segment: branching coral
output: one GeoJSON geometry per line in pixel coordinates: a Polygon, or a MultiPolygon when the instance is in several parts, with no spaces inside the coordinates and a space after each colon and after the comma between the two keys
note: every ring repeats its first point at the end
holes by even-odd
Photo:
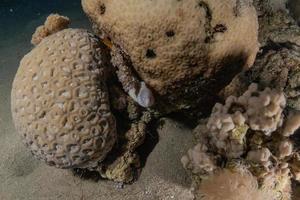
{"type": "Polygon", "coordinates": [[[299,113],[294,111],[289,111],[288,117],[285,117],[284,110],[286,103],[285,97],[283,93],[274,89],[267,88],[259,92],[257,84],[251,84],[246,92],[239,97],[229,96],[224,105],[220,104],[216,104],[210,117],[196,128],[195,132],[198,137],[199,143],[187,153],[189,155],[182,157],[183,166],[202,179],[206,179],[208,174],[215,174],[212,170],[216,171],[221,168],[236,169],[242,166],[251,172],[256,177],[261,188],[266,188],[272,191],[278,199],[282,198],[286,199],[290,199],[290,188],[291,178],[299,179],[299,153],[294,148],[294,142],[292,136],[299,127],[300,123],[299,113]],[[209,163],[211,168],[206,168],[209,163]]]}
{"type": "Polygon", "coordinates": [[[208,150],[206,145],[198,143],[196,146],[189,150],[186,156],[182,157],[181,161],[182,161],[184,167],[192,169],[192,172],[195,173],[205,173],[209,174],[213,172],[216,168],[216,163],[213,156],[212,156],[205,152],[208,150]]]}

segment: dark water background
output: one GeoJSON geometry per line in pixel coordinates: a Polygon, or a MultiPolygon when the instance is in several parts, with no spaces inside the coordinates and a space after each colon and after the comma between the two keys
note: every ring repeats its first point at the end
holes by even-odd
{"type": "Polygon", "coordinates": [[[34,30],[28,30],[28,25],[30,24],[33,26],[30,28],[34,28],[39,25],[44,21],[43,16],[47,16],[51,13],[70,14],[75,23],[82,20],[86,20],[86,19],[81,8],[80,0],[0,0],[0,41],[1,41],[15,37],[19,37],[20,35],[29,37],[34,30]]]}
{"type": "Polygon", "coordinates": [[[67,16],[71,19],[71,27],[90,29],[90,24],[81,7],[81,0],[0,0],[0,134],[7,133],[11,125],[10,108],[10,91],[12,82],[20,61],[24,55],[30,51],[33,47],[30,43],[31,37],[37,27],[43,23],[48,15],[52,13],[58,13],[67,16]]]}

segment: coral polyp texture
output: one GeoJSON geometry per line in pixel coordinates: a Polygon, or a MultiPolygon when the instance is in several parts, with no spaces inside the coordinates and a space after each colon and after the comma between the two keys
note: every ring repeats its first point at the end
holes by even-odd
{"type": "Polygon", "coordinates": [[[206,89],[209,89],[211,93],[220,91],[243,67],[249,67],[253,64],[258,48],[258,25],[256,12],[250,1],[246,0],[236,1],[227,0],[223,1],[212,0],[208,1],[190,0],[185,1],[171,0],[155,0],[151,1],[139,0],[82,0],[83,9],[93,23],[96,32],[100,37],[109,39],[113,45],[120,49],[138,76],[142,80],[152,89],[158,97],[163,99],[160,103],[166,101],[178,108],[189,107],[200,102],[209,95],[206,89]]]}
{"type": "Polygon", "coordinates": [[[104,159],[115,143],[117,137],[115,119],[110,110],[109,98],[106,85],[105,60],[106,56],[103,49],[103,46],[97,38],[86,30],[76,29],[66,29],[45,38],[29,53],[21,60],[20,65],[14,80],[11,97],[13,119],[17,130],[21,135],[25,143],[36,157],[44,161],[48,164],[61,168],[88,167],[94,167],[99,162],[104,159]]]}
{"type": "Polygon", "coordinates": [[[188,154],[182,158],[182,162],[185,168],[192,172],[195,176],[195,183],[199,185],[199,180],[206,179],[214,175],[218,171],[224,168],[230,170],[243,168],[250,171],[253,176],[256,177],[260,188],[270,190],[276,197],[276,199],[290,199],[291,187],[291,179],[299,180],[300,164],[300,153],[294,148],[295,140],[294,135],[296,130],[300,127],[300,112],[293,110],[284,110],[286,106],[286,100],[284,94],[278,90],[266,88],[262,91],[259,90],[257,84],[251,84],[246,92],[239,97],[231,96],[227,98],[224,105],[220,104],[216,104],[212,111],[211,116],[207,119],[202,121],[195,131],[198,143],[196,146],[189,150],[188,154]]]}
{"type": "Polygon", "coordinates": [[[273,200],[276,198],[272,192],[266,189],[260,189],[258,185],[257,180],[249,171],[241,169],[236,171],[231,171],[227,169],[219,171],[201,183],[199,189],[199,193],[201,193],[200,198],[202,200],[273,200]]]}

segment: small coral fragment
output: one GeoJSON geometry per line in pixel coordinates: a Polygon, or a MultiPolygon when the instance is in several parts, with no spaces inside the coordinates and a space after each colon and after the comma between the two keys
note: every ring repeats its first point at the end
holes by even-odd
{"type": "Polygon", "coordinates": [[[300,126],[300,113],[298,112],[291,112],[288,117],[287,121],[285,122],[284,127],[282,132],[283,136],[286,136],[287,137],[293,134],[294,134],[294,133],[300,126]]]}
{"type": "Polygon", "coordinates": [[[197,144],[197,145],[188,151],[188,154],[182,157],[181,162],[182,162],[184,167],[188,169],[191,169],[193,173],[202,173],[209,174],[213,172],[216,168],[216,164],[214,158],[207,153],[207,149],[208,150],[206,146],[202,144],[197,144]]]}
{"type": "Polygon", "coordinates": [[[50,35],[66,28],[67,28],[70,22],[69,18],[67,17],[56,14],[52,14],[48,16],[44,24],[38,27],[32,37],[31,43],[34,45],[38,45],[44,38],[50,35]]]}

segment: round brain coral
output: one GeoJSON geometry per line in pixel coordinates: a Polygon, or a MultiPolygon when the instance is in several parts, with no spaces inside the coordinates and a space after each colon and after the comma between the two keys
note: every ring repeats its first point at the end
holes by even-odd
{"type": "Polygon", "coordinates": [[[33,154],[38,158],[43,160],[48,164],[61,168],[82,167],[92,167],[105,158],[106,154],[111,150],[116,140],[116,126],[114,117],[110,111],[108,92],[106,86],[105,68],[107,67],[105,62],[106,56],[102,45],[97,38],[87,31],[78,29],[66,29],[45,38],[29,53],[21,61],[20,66],[14,80],[11,99],[12,103],[12,112],[17,131],[22,135],[25,142],[30,148],[33,154]]]}
{"type": "MultiPolygon", "coordinates": [[[[257,34],[258,30],[258,25],[256,11],[249,0],[188,0],[184,1],[174,0],[154,0],[150,1],[140,0],[82,0],[83,9],[91,19],[100,35],[107,37],[129,57],[130,62],[140,78],[158,94],[163,95],[174,93],[174,88],[181,88],[186,82],[196,78],[202,80],[207,78],[216,81],[222,87],[239,71],[244,67],[248,67],[253,64],[258,48],[257,34]]],[[[203,81],[199,84],[204,87],[213,88],[207,81],[203,81]]]]}

